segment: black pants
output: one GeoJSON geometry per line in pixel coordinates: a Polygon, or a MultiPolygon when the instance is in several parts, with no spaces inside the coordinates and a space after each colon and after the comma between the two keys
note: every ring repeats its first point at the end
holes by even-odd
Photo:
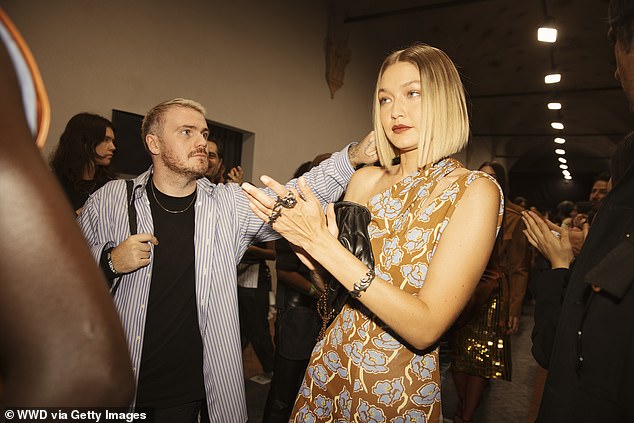
{"type": "Polygon", "coordinates": [[[263,423],[287,423],[293,408],[309,359],[303,360],[293,360],[287,359],[276,353],[274,374],[264,410],[263,419],[263,423]]]}
{"type": "Polygon", "coordinates": [[[264,278],[259,278],[257,288],[246,288],[238,287],[238,296],[241,338],[242,344],[242,349],[246,348],[250,342],[263,369],[267,373],[273,371],[274,363],[274,351],[273,342],[271,338],[270,329],[268,318],[269,306],[269,295],[270,285],[262,282],[264,278]]]}
{"type": "Polygon", "coordinates": [[[276,319],[275,354],[275,365],[274,374],[264,410],[263,423],[288,422],[306,370],[310,360],[311,352],[315,344],[321,325],[321,321],[315,309],[315,300],[295,292],[286,290],[285,307],[278,310],[276,319]]]}

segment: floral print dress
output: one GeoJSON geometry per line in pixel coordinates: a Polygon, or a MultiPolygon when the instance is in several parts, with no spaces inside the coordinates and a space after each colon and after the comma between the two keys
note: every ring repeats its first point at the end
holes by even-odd
{"type": "MultiPolygon", "coordinates": [[[[324,338],[316,344],[295,404],[291,420],[297,422],[388,422],[392,423],[437,422],[442,418],[440,379],[437,347],[422,352],[412,348],[358,301],[349,300],[327,330],[324,338]]],[[[434,198],[426,202],[439,181],[461,165],[455,160],[447,158],[412,176],[408,176],[385,191],[372,197],[367,205],[372,214],[372,220],[368,228],[374,253],[376,276],[413,295],[423,286],[435,249],[452,214],[465,190],[476,178],[489,176],[481,172],[469,172],[455,180],[434,198]]]]}

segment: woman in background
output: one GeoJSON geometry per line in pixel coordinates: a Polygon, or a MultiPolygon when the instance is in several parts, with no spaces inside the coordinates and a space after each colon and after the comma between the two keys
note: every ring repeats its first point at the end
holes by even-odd
{"type": "Polygon", "coordinates": [[[51,162],[51,167],[59,180],[74,210],[79,214],[82,207],[89,195],[114,178],[114,174],[109,167],[116,148],[114,143],[115,139],[114,127],[108,119],[98,115],[87,113],[79,113],[71,118],[67,124],[51,162]]]}
{"type": "MultiPolygon", "coordinates": [[[[459,401],[453,420],[458,423],[472,421],[481,399],[482,394],[490,379],[502,379],[510,381],[512,368],[510,336],[519,331],[523,299],[526,290],[531,259],[528,243],[522,233],[525,227],[521,220],[521,213],[524,209],[506,200],[502,229],[497,238],[486,268],[473,295],[456,323],[452,336],[452,360],[451,369],[459,401]]],[[[499,162],[484,162],[478,169],[496,179],[506,194],[506,171],[499,162]]]]}
{"type": "Polygon", "coordinates": [[[416,44],[388,55],[381,68],[374,98],[374,124],[381,167],[365,167],[354,172],[344,200],[367,206],[372,217],[368,230],[376,266],[369,268],[338,241],[333,206],[328,206],[328,225],[318,201],[301,177],[298,184],[302,194],[287,189],[265,176],[261,180],[282,198],[277,201],[258,193],[251,185],[243,184],[255,212],[301,251],[306,263],[315,270],[317,262],[351,292],[351,297],[315,346],[293,412],[293,421],[418,421],[441,422],[440,379],[437,342],[464,307],[485,267],[499,224],[501,201],[499,188],[486,174],[469,171],[448,156],[461,150],[467,145],[469,126],[463,87],[455,66],[444,52],[424,44],[416,44]]]}

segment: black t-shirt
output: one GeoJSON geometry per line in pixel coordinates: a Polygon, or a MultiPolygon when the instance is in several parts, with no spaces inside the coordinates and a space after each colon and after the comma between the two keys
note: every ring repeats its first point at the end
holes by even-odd
{"type": "Polygon", "coordinates": [[[196,192],[189,196],[180,198],[167,196],[154,187],[154,193],[150,181],[146,186],[154,223],[154,233],[159,242],[154,251],[152,278],[149,296],[137,395],[137,406],[169,407],[198,400],[204,398],[203,363],[203,349],[196,308],[194,248],[194,205],[196,192]],[[181,213],[169,213],[165,209],[174,211],[187,209],[181,213]]]}
{"type": "Polygon", "coordinates": [[[92,193],[103,186],[107,181],[98,182],[95,180],[82,180],[76,185],[70,182],[66,177],[58,175],[58,179],[74,211],[81,208],[92,193]]]}

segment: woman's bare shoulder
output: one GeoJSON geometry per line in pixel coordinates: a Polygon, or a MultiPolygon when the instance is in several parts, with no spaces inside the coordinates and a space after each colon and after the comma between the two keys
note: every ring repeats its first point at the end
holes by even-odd
{"type": "Polygon", "coordinates": [[[386,174],[386,169],[382,167],[378,166],[365,166],[355,171],[351,179],[351,184],[353,179],[354,180],[361,178],[379,178],[386,174]]]}
{"type": "Polygon", "coordinates": [[[376,166],[365,166],[355,172],[350,180],[346,193],[345,198],[348,201],[353,201],[360,204],[364,204],[376,188],[378,182],[386,175],[386,171],[384,168],[376,166]]]}

